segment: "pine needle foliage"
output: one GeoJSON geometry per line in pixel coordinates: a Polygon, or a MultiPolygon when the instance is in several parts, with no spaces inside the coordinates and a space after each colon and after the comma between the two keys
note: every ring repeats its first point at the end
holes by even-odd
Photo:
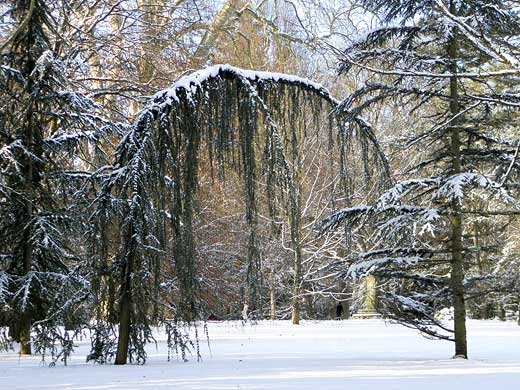
{"type": "Polygon", "coordinates": [[[32,341],[37,352],[50,350],[51,354],[70,353],[70,340],[61,327],[81,328],[81,322],[87,319],[80,314],[89,298],[89,271],[82,260],[83,251],[79,238],[85,222],[81,208],[84,204],[84,198],[80,191],[81,183],[73,172],[79,168],[79,150],[95,149],[99,139],[104,138],[113,126],[95,113],[99,107],[89,98],[73,89],[67,77],[67,67],[57,51],[56,21],[52,16],[57,3],[38,0],[10,1],[6,12],[13,22],[13,30],[1,45],[0,85],[0,326],[8,326],[10,337],[21,344],[21,353],[31,353],[32,341]]]}
{"type": "Polygon", "coordinates": [[[374,78],[342,102],[341,107],[352,115],[361,115],[369,108],[379,103],[397,103],[418,119],[414,127],[403,129],[403,149],[412,155],[422,156],[419,162],[403,173],[405,177],[382,195],[372,206],[346,208],[334,214],[322,224],[323,231],[333,230],[345,223],[354,235],[367,225],[374,229],[368,251],[351,253],[348,259],[346,275],[353,276],[372,274],[380,277],[380,310],[388,317],[418,329],[430,336],[455,341],[455,355],[467,356],[466,331],[466,298],[482,295],[475,293],[480,281],[491,280],[490,275],[472,275],[479,254],[490,250],[499,253],[496,248],[475,247],[469,222],[477,216],[486,220],[517,215],[519,208],[516,191],[520,177],[518,157],[518,139],[514,129],[518,121],[518,101],[517,76],[520,72],[517,35],[520,30],[520,21],[517,3],[512,1],[452,0],[368,0],[361,2],[368,10],[381,16],[382,25],[368,33],[344,51],[341,72],[362,69],[374,78]],[[454,328],[447,327],[436,315],[440,308],[454,306],[454,328]]]}

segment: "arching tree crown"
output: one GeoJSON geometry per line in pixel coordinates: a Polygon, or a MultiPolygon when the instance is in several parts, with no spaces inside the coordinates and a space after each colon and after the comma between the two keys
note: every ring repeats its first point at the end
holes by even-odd
{"type": "Polygon", "coordinates": [[[286,214],[290,222],[292,244],[297,245],[300,232],[300,209],[297,165],[301,163],[300,143],[310,137],[324,137],[329,140],[329,148],[336,151],[338,172],[347,178],[346,155],[355,143],[361,156],[365,182],[383,186],[389,177],[388,164],[369,125],[360,116],[348,117],[339,109],[339,102],[323,87],[308,80],[285,74],[252,71],[219,64],[181,78],[169,88],[154,95],[151,104],[141,112],[136,123],[120,142],[116,152],[116,163],[112,172],[104,176],[103,190],[97,201],[98,207],[94,216],[99,230],[104,228],[100,221],[110,217],[120,221],[123,239],[116,275],[121,286],[120,315],[127,322],[120,327],[130,333],[131,350],[138,350],[137,359],[145,359],[144,350],[139,346],[149,335],[150,291],[168,289],[178,295],[170,308],[178,319],[189,322],[195,319],[200,308],[197,292],[195,263],[196,253],[193,226],[200,159],[208,160],[212,177],[224,179],[229,168],[239,174],[243,184],[246,222],[249,227],[247,283],[250,307],[257,305],[260,280],[260,263],[257,232],[259,199],[258,184],[263,182],[268,189],[261,196],[269,198],[278,192],[287,205],[286,214]],[[167,243],[163,233],[166,229],[174,238],[171,246],[175,268],[175,283],[167,283],[157,275],[157,264],[166,261],[167,243]]]}

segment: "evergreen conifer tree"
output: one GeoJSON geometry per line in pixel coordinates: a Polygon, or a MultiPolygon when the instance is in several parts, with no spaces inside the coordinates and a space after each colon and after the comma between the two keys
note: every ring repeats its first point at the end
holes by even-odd
{"type": "Polygon", "coordinates": [[[519,51],[517,37],[520,30],[518,10],[513,1],[479,0],[458,1],[454,0],[364,0],[363,4],[370,11],[382,16],[382,26],[369,32],[357,42],[343,52],[341,72],[346,73],[354,69],[362,69],[372,76],[371,81],[343,101],[341,108],[356,116],[379,102],[397,102],[418,118],[415,128],[403,129],[408,153],[419,153],[425,157],[406,173],[409,179],[399,181],[372,205],[348,208],[337,212],[324,222],[320,229],[325,231],[345,225],[354,236],[368,221],[375,229],[370,242],[372,250],[362,253],[351,253],[348,259],[350,276],[373,274],[386,282],[380,291],[380,310],[387,316],[419,329],[429,335],[455,341],[455,355],[467,357],[466,326],[466,301],[470,292],[481,283],[493,279],[490,275],[472,274],[471,267],[476,255],[489,248],[472,246],[471,232],[467,223],[469,217],[496,218],[518,214],[519,205],[516,198],[510,193],[519,181],[518,142],[508,135],[515,126],[513,113],[520,107],[519,95],[510,89],[510,84],[520,72],[519,51]],[[454,307],[454,328],[448,328],[434,315],[441,307],[454,307]],[[478,195],[487,207],[476,208],[474,200],[478,195]]]}
{"type": "Polygon", "coordinates": [[[80,240],[84,219],[80,210],[83,205],[79,179],[84,177],[74,172],[84,167],[79,154],[81,145],[93,146],[110,125],[96,114],[96,106],[92,100],[72,89],[67,76],[67,66],[55,50],[64,44],[59,34],[53,12],[66,10],[61,2],[48,2],[40,0],[20,0],[10,2],[8,10],[13,23],[13,30],[1,46],[0,85],[0,302],[0,326],[8,326],[11,338],[20,343],[22,355],[32,353],[31,343],[39,353],[49,348],[58,354],[56,343],[60,344],[66,355],[73,345],[67,332],[63,333],[63,325],[77,328],[81,304],[88,301],[89,293],[88,270],[82,266],[81,255],[83,250],[80,240]]]}

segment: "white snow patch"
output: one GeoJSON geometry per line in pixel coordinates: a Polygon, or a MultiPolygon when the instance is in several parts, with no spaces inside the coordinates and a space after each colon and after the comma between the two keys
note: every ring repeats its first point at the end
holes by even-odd
{"type": "Polygon", "coordinates": [[[513,322],[485,321],[468,321],[468,331],[470,360],[452,359],[454,347],[451,342],[427,340],[414,331],[398,325],[388,325],[378,320],[304,322],[299,326],[291,325],[288,321],[263,322],[256,326],[242,326],[240,322],[209,323],[212,356],[203,340],[201,345],[204,361],[200,363],[193,359],[186,363],[178,362],[167,363],[164,338],[159,340],[158,348],[150,346],[148,363],[143,366],[130,365],[122,366],[85,364],[85,356],[89,350],[85,341],[81,342],[68,367],[58,366],[52,368],[39,366],[40,357],[20,357],[14,353],[0,355],[0,389],[20,390],[43,389],[82,390],[121,389],[127,390],[236,389],[354,389],[359,390],[386,389],[456,390],[514,389],[520,380],[520,327],[513,322]]]}
{"type": "Polygon", "coordinates": [[[327,97],[337,106],[340,102],[332,98],[328,90],[321,85],[310,80],[293,75],[280,73],[240,69],[227,64],[221,64],[208,67],[182,77],[177,80],[168,88],[158,92],[153,96],[152,100],[164,100],[164,105],[171,105],[173,101],[179,102],[178,94],[182,89],[190,97],[197,92],[203,83],[208,80],[216,77],[223,71],[229,72],[249,81],[269,81],[278,82],[285,81],[291,83],[301,84],[313,89],[327,97]]]}

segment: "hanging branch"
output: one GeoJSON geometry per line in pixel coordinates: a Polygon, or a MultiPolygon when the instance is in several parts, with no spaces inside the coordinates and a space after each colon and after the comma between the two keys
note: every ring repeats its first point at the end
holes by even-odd
{"type": "MultiPolygon", "coordinates": [[[[135,333],[149,322],[148,314],[153,303],[151,298],[160,296],[160,287],[171,283],[160,283],[161,276],[155,275],[161,267],[148,261],[150,253],[161,253],[154,260],[174,264],[176,278],[173,283],[177,298],[164,319],[171,315],[178,320],[189,323],[198,318],[197,280],[195,266],[196,253],[193,231],[193,218],[200,156],[203,151],[209,156],[211,169],[218,167],[219,178],[224,179],[226,169],[232,169],[242,177],[245,200],[245,221],[249,227],[247,284],[250,308],[258,309],[258,297],[261,289],[260,260],[256,227],[258,210],[257,181],[266,175],[269,193],[288,192],[290,205],[288,211],[293,247],[299,245],[299,208],[294,166],[289,160],[297,160],[296,149],[306,136],[307,121],[305,113],[310,112],[314,118],[312,125],[318,127],[318,118],[323,115],[330,122],[326,129],[336,129],[343,139],[337,146],[359,141],[373,180],[388,180],[388,164],[369,125],[357,116],[347,123],[337,100],[322,86],[292,75],[244,70],[226,65],[218,65],[201,70],[179,79],[169,88],[154,95],[151,105],[141,112],[136,123],[121,141],[117,149],[115,169],[105,177],[102,193],[98,198],[96,213],[103,214],[103,208],[116,204],[111,217],[122,222],[121,252],[117,264],[118,273],[112,276],[119,280],[120,291],[119,314],[121,322],[125,318],[126,336],[134,349],[136,343],[145,344],[135,333]],[[173,259],[169,261],[164,241],[155,233],[166,229],[171,233],[173,259]],[[162,186],[169,189],[159,196],[151,192],[162,186]],[[140,297],[138,306],[135,298],[140,297]]],[[[294,286],[300,286],[299,275],[294,286]]],[[[140,355],[145,351],[139,346],[140,355]]]]}

